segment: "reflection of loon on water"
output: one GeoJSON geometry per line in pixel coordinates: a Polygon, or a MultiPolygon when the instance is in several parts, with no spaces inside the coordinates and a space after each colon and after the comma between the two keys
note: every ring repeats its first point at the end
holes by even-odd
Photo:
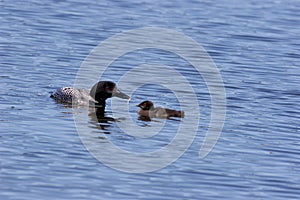
{"type": "Polygon", "coordinates": [[[106,99],[113,97],[117,97],[130,100],[129,96],[123,93],[117,88],[116,84],[110,81],[100,81],[93,86],[91,90],[87,89],[79,89],[68,87],[64,87],[59,89],[49,96],[59,103],[70,105],[84,105],[89,105],[90,109],[88,110],[90,111],[89,116],[97,120],[100,124],[101,129],[105,129],[105,125],[102,125],[110,121],[115,121],[115,119],[111,117],[105,117],[104,115],[105,111],[106,99]]]}
{"type": "Polygon", "coordinates": [[[115,121],[115,119],[110,117],[105,117],[105,113],[106,99],[113,97],[117,97],[130,100],[129,96],[121,92],[116,86],[116,84],[110,81],[101,81],[92,86],[91,90],[85,89],[79,89],[68,87],[61,88],[49,96],[54,99],[56,102],[69,105],[80,105],[89,105],[90,109],[89,116],[94,120],[99,122],[101,129],[106,129],[109,125],[109,121],[115,121]]]}

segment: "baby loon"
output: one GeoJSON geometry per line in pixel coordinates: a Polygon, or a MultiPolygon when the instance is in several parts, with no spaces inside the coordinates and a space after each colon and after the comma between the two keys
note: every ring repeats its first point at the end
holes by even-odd
{"type": "Polygon", "coordinates": [[[101,81],[97,83],[90,89],[92,90],[84,89],[77,89],[69,87],[64,87],[59,89],[49,97],[53,98],[56,101],[60,103],[68,104],[72,104],[72,102],[76,104],[86,104],[90,102],[90,101],[95,103],[94,104],[100,107],[105,108],[105,99],[113,97],[117,97],[130,100],[129,96],[121,92],[116,86],[116,84],[110,81],[101,81]]]}
{"type": "Polygon", "coordinates": [[[138,112],[139,115],[141,116],[153,118],[153,117],[160,118],[166,118],[175,117],[184,118],[184,112],[182,111],[178,111],[165,108],[161,108],[159,107],[155,108],[153,103],[150,101],[144,101],[136,106],[141,108],[138,112]]]}

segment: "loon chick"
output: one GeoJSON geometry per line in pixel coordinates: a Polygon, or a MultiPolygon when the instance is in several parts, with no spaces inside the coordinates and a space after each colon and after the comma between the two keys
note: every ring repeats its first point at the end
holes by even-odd
{"type": "Polygon", "coordinates": [[[184,118],[184,111],[178,111],[165,108],[156,107],[156,109],[151,101],[143,101],[143,102],[135,106],[142,108],[138,111],[138,113],[140,116],[153,118],[153,117],[160,118],[166,118],[175,117],[184,118]]]}
{"type": "Polygon", "coordinates": [[[70,104],[74,103],[77,104],[81,104],[85,103],[86,105],[90,101],[95,103],[95,105],[105,108],[105,99],[113,97],[117,97],[130,100],[129,96],[121,92],[116,86],[116,84],[110,81],[101,81],[97,83],[90,89],[92,90],[84,89],[77,89],[69,87],[64,87],[59,89],[54,93],[49,96],[59,103],[70,104]]]}

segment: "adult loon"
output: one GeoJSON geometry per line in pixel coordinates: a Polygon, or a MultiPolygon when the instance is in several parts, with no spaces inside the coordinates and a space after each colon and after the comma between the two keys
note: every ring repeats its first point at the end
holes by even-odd
{"type": "Polygon", "coordinates": [[[144,101],[139,104],[136,106],[141,108],[138,112],[139,115],[145,117],[154,118],[152,117],[161,118],[166,118],[175,117],[184,118],[184,112],[182,111],[171,110],[171,109],[157,107],[155,108],[153,103],[150,101],[144,101]]]}
{"type": "Polygon", "coordinates": [[[106,103],[105,104],[106,99],[113,97],[118,97],[124,99],[130,100],[129,96],[121,92],[116,86],[116,84],[110,81],[101,81],[94,84],[94,86],[90,89],[92,90],[84,89],[78,89],[69,87],[65,87],[57,89],[58,90],[49,96],[54,99],[56,102],[66,104],[74,104],[81,105],[88,104],[91,102],[98,107],[102,107],[104,111],[106,103]]]}

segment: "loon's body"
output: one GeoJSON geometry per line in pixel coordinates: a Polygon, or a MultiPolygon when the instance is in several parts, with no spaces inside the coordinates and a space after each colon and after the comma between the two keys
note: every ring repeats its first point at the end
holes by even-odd
{"type": "Polygon", "coordinates": [[[58,90],[49,97],[53,98],[56,101],[60,103],[71,104],[73,103],[78,104],[85,104],[89,102],[89,101],[96,102],[90,95],[90,90],[88,89],[79,89],[68,87],[64,87],[62,88],[56,89],[58,90]]]}
{"type": "Polygon", "coordinates": [[[66,104],[87,105],[91,102],[93,102],[96,106],[101,107],[102,107],[104,112],[105,106],[105,102],[107,98],[110,98],[114,96],[117,97],[125,99],[129,99],[131,98],[127,95],[121,92],[116,86],[116,84],[110,81],[101,81],[97,83],[90,89],[92,90],[86,89],[78,89],[70,87],[65,87],[58,89],[49,97],[53,98],[56,102],[66,104]]]}

